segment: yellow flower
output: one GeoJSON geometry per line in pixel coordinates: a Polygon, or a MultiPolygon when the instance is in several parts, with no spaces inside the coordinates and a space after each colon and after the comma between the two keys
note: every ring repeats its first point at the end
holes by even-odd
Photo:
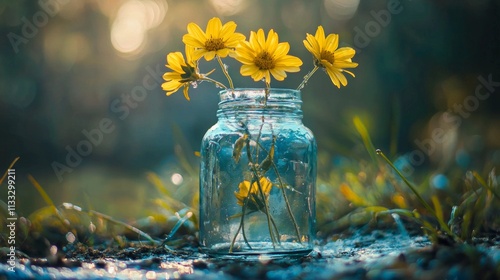
{"type": "Polygon", "coordinates": [[[259,29],[257,33],[251,32],[249,41],[243,41],[237,49],[235,58],[243,64],[239,72],[244,76],[251,76],[256,81],[264,79],[269,86],[271,79],[271,74],[277,81],[282,81],[287,77],[286,72],[299,72],[302,62],[298,57],[287,55],[290,47],[287,42],[279,43],[278,34],[271,29],[266,38],[263,30],[259,29]]]}
{"type": "Polygon", "coordinates": [[[205,33],[196,23],[189,23],[187,27],[188,33],[183,36],[183,42],[187,45],[191,46],[195,48],[194,54],[194,58],[198,59],[203,56],[208,61],[212,60],[216,55],[222,58],[227,56],[232,52],[233,52],[240,42],[245,40],[245,36],[243,34],[235,32],[237,25],[232,21],[225,23],[227,24],[222,25],[221,20],[215,17],[208,21],[205,33]]]}
{"type": "Polygon", "coordinates": [[[338,48],[339,40],[339,34],[329,34],[325,39],[325,34],[322,26],[318,26],[315,36],[308,34],[306,36],[306,40],[303,41],[304,45],[309,52],[313,54],[315,65],[326,69],[326,71],[334,85],[340,88],[340,85],[345,86],[347,85],[347,80],[343,73],[345,72],[355,77],[353,73],[342,68],[354,68],[358,66],[358,64],[351,61],[355,54],[355,50],[349,47],[338,48]]]}
{"type": "Polygon", "coordinates": [[[166,95],[168,96],[178,91],[181,87],[185,87],[183,91],[185,98],[189,101],[188,89],[192,82],[195,82],[202,77],[197,71],[196,60],[193,59],[193,53],[194,49],[190,47],[186,47],[186,60],[181,52],[175,52],[167,54],[167,62],[166,67],[170,68],[173,72],[168,72],[163,75],[163,78],[166,82],[162,84],[162,89],[166,91],[166,95]]]}
{"type": "Polygon", "coordinates": [[[248,201],[247,206],[251,210],[265,210],[265,204],[262,198],[259,188],[259,184],[266,200],[272,188],[272,184],[266,177],[262,177],[259,179],[259,183],[255,182],[253,183],[250,189],[250,182],[245,180],[239,184],[239,191],[234,193],[237,200],[237,205],[243,206],[245,201],[248,197],[248,201]]]}

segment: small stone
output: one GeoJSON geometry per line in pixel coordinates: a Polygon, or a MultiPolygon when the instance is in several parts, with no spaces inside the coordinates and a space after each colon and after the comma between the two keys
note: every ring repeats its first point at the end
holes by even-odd
{"type": "Polygon", "coordinates": [[[194,269],[207,269],[208,267],[208,263],[203,260],[194,260],[192,264],[194,269]]]}

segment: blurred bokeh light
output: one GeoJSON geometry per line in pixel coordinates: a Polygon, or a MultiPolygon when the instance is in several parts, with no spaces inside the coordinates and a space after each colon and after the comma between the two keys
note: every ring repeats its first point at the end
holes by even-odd
{"type": "Polygon", "coordinates": [[[238,13],[244,10],[248,4],[249,0],[209,0],[213,8],[215,9],[216,13],[222,16],[230,16],[238,13]]]}
{"type": "Polygon", "coordinates": [[[147,34],[149,30],[158,26],[163,21],[168,9],[168,5],[167,2],[156,0],[145,0],[141,1],[137,0],[130,0],[121,4],[116,15],[113,20],[110,37],[114,48],[121,53],[138,53],[144,46],[147,42],[147,34]]]}
{"type": "Polygon", "coordinates": [[[354,16],[358,8],[360,0],[324,0],[324,5],[327,13],[332,19],[339,20],[348,20],[354,16]]]}

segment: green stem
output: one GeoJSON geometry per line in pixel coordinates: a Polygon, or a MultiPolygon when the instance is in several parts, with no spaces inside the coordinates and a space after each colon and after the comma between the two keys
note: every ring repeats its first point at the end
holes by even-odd
{"type": "MultiPolygon", "coordinates": [[[[257,136],[256,143],[259,143],[260,138],[261,138],[263,126],[264,126],[265,122],[264,116],[261,117],[262,124],[260,125],[259,132],[257,136]]],[[[257,145],[255,149],[256,160],[255,160],[258,164],[259,160],[259,145],[257,145]]]]}
{"type": "MultiPolygon", "coordinates": [[[[291,207],[285,191],[285,187],[282,180],[277,167],[274,161],[275,160],[271,160],[271,163],[276,174],[280,185],[280,189],[282,190],[283,198],[284,198],[287,210],[292,220],[297,236],[298,242],[301,243],[301,240],[299,228],[295,218],[291,209],[291,207]]],[[[261,145],[261,144],[257,142],[257,145],[268,154],[270,153],[261,145]]]]}
{"type": "Polygon", "coordinates": [[[201,77],[203,78],[199,78],[198,80],[203,81],[207,81],[213,83],[218,86],[222,88],[227,89],[227,87],[223,84],[213,79],[206,77],[201,77]]]}
{"type": "Polygon", "coordinates": [[[288,213],[290,216],[292,220],[297,236],[298,242],[301,243],[301,239],[299,229],[295,218],[292,212],[290,204],[285,191],[285,187],[281,179],[281,177],[278,173],[278,171],[276,165],[272,161],[273,168],[278,176],[278,180],[280,185],[280,189],[282,190],[283,197],[285,201],[286,206],[288,213]]]}
{"type": "Polygon", "coordinates": [[[311,77],[319,68],[319,66],[315,65],[315,67],[305,76],[304,77],[303,81],[301,83],[297,88],[297,90],[301,90],[307,83],[308,81],[311,77]]]}
{"type": "MultiPolygon", "coordinates": [[[[278,237],[279,238],[280,234],[278,230],[277,226],[272,216],[270,218],[275,231],[276,231],[276,234],[278,237]]],[[[277,239],[278,244],[280,244],[280,240],[278,238],[278,241],[277,239]]]]}
{"type": "MultiPolygon", "coordinates": [[[[301,237],[299,228],[295,218],[292,211],[291,206],[285,191],[285,186],[280,175],[277,167],[274,161],[275,160],[271,160],[271,164],[277,176],[280,187],[286,206],[287,211],[292,221],[297,237],[298,242],[301,243],[301,237]]],[[[250,136],[247,140],[247,156],[253,171],[255,177],[257,173],[255,169],[255,164],[253,164],[253,160],[249,148],[250,136]]],[[[257,144],[256,149],[261,148],[266,154],[266,156],[269,156],[269,152],[257,139],[256,144],[257,144]]],[[[250,134],[246,128],[246,132],[249,136],[250,134]]],[[[259,132],[259,138],[260,136],[260,130],[259,132]]],[[[261,128],[262,128],[262,123],[261,128]]],[[[267,207],[267,202],[266,205],[267,207]]]]}
{"type": "MultiPolygon", "coordinates": [[[[250,193],[250,191],[249,191],[246,198],[245,199],[244,204],[242,208],[242,213],[240,223],[236,233],[235,234],[233,238],[229,249],[229,253],[233,253],[233,250],[234,244],[238,235],[240,231],[241,230],[245,242],[250,249],[251,250],[252,248],[249,243],[246,237],[244,226],[244,218],[247,204],[249,199],[250,193]]],[[[253,183],[254,182],[251,182],[251,186],[253,183]]]]}
{"type": "MultiPolygon", "coordinates": [[[[250,245],[246,236],[245,229],[244,220],[243,218],[245,214],[245,209],[242,209],[242,216],[241,225],[242,235],[245,242],[251,251],[252,249],[252,247],[250,245]]],[[[247,199],[244,206],[245,206],[246,209],[246,204],[248,200],[248,197],[247,199]]]]}
{"type": "Polygon", "coordinates": [[[227,70],[220,57],[220,56],[216,55],[217,59],[221,67],[222,71],[228,80],[230,88],[234,90],[234,86],[231,78],[227,70]]]}
{"type": "Polygon", "coordinates": [[[265,90],[265,104],[263,105],[267,106],[268,96],[269,98],[270,92],[270,83],[267,83],[266,81],[265,90]]]}
{"type": "MultiPolygon", "coordinates": [[[[273,248],[275,248],[275,242],[276,244],[278,239],[279,241],[279,235],[277,240],[274,235],[271,227],[273,218],[272,220],[268,202],[262,190],[262,187],[259,180],[257,180],[257,184],[262,201],[263,200],[265,208],[268,225],[268,229],[270,234],[271,240],[273,244],[273,248]]],[[[253,168],[254,177],[259,178],[255,166],[253,166],[252,170],[253,168]]]]}

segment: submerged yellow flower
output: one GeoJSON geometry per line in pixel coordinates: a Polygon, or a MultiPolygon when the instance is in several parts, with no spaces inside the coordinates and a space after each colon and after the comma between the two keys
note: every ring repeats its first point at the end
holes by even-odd
{"type": "Polygon", "coordinates": [[[265,79],[266,84],[270,85],[271,79],[271,74],[277,81],[282,81],[287,77],[286,72],[299,72],[302,62],[298,57],[287,55],[290,47],[287,42],[279,43],[278,34],[271,29],[266,38],[263,30],[259,29],[257,33],[251,32],[249,41],[244,41],[236,50],[236,54],[235,58],[243,64],[239,72],[244,76],[251,76],[256,81],[265,79]]]}
{"type": "Polygon", "coordinates": [[[245,36],[243,34],[235,32],[237,26],[232,20],[223,25],[220,19],[215,17],[208,22],[205,33],[196,23],[189,23],[187,27],[188,33],[183,36],[183,42],[187,45],[191,46],[195,48],[194,54],[194,58],[198,59],[203,56],[208,61],[212,60],[216,55],[223,58],[227,56],[232,52],[233,52],[240,42],[245,40],[245,36]]]}
{"type": "Polygon", "coordinates": [[[315,36],[308,34],[303,42],[307,50],[313,54],[315,65],[326,69],[326,71],[334,85],[340,88],[340,85],[345,86],[347,85],[347,80],[343,73],[345,72],[355,77],[353,73],[342,68],[354,68],[358,66],[358,64],[351,61],[355,53],[355,49],[348,47],[338,48],[339,40],[339,34],[329,34],[325,39],[325,34],[322,26],[318,26],[315,36]]]}
{"type": "Polygon", "coordinates": [[[193,59],[193,53],[194,49],[190,47],[186,47],[186,60],[181,52],[175,52],[167,54],[167,62],[166,67],[170,68],[173,72],[168,72],[163,75],[163,78],[166,82],[162,84],[162,89],[166,91],[166,95],[168,96],[178,91],[181,87],[185,86],[183,91],[185,98],[189,101],[190,99],[188,94],[188,90],[191,83],[196,81],[202,77],[197,71],[196,60],[193,59]]]}
{"type": "Polygon", "coordinates": [[[239,184],[239,191],[234,193],[237,200],[237,205],[243,206],[248,196],[247,208],[248,206],[250,210],[261,210],[265,211],[265,202],[263,201],[261,193],[259,189],[259,183],[265,199],[268,197],[272,187],[272,183],[265,177],[261,177],[258,182],[260,183],[254,182],[250,188],[250,181],[244,181],[239,184]]]}

